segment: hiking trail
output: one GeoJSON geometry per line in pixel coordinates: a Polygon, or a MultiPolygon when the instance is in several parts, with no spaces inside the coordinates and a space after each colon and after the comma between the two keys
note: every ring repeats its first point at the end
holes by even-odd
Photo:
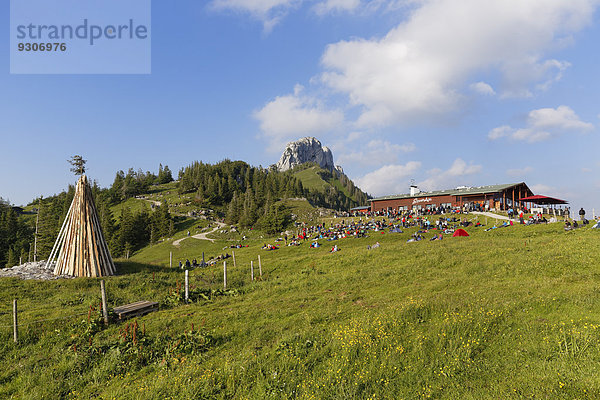
{"type": "Polygon", "coordinates": [[[174,246],[179,247],[180,243],[184,240],[190,237],[195,239],[202,240],[206,240],[211,242],[215,242],[215,239],[208,238],[207,235],[211,233],[213,233],[219,229],[224,227],[226,224],[216,221],[214,222],[218,225],[210,231],[190,236],[187,236],[183,238],[176,240],[171,244],[174,246]]]}

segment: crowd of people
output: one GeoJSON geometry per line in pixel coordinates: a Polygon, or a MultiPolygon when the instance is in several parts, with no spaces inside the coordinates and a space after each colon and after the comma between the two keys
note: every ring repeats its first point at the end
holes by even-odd
{"type": "MultiPolygon", "coordinates": [[[[445,234],[453,234],[457,228],[472,227],[485,227],[479,220],[468,219],[459,209],[448,209],[441,207],[436,209],[415,211],[374,213],[370,216],[363,215],[358,219],[345,217],[338,222],[329,223],[325,222],[312,225],[304,223],[296,222],[296,233],[291,235],[286,234],[276,240],[276,244],[264,243],[261,249],[269,251],[277,250],[282,246],[299,246],[305,242],[310,242],[309,248],[319,248],[323,246],[320,241],[332,242],[347,238],[357,238],[366,237],[370,234],[403,233],[405,229],[418,228],[408,239],[408,243],[425,240],[425,234],[434,233],[428,240],[433,241],[443,240],[445,234]],[[383,217],[376,220],[375,216],[383,217]]],[[[518,222],[525,225],[542,224],[556,221],[555,217],[548,219],[540,213],[529,215],[525,221],[525,214],[528,210],[524,209],[508,209],[509,219],[498,226],[494,225],[487,227],[485,231],[514,226],[513,218],[518,218],[518,222]]],[[[574,219],[572,223],[567,219],[565,223],[565,230],[572,230],[589,223],[585,218],[585,211],[580,210],[581,225],[574,219]]],[[[191,262],[186,259],[185,268],[198,266],[196,259],[191,262]]],[[[208,262],[232,257],[227,253],[216,258],[212,258],[208,262]]],[[[368,251],[380,247],[379,241],[372,245],[367,246],[368,251]]],[[[330,252],[337,252],[341,249],[333,242],[330,252]]],[[[228,247],[239,249],[249,245],[236,244],[228,247]]]]}

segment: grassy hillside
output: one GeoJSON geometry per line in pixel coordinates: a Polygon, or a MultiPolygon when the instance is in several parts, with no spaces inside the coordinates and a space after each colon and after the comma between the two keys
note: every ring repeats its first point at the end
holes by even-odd
{"type": "Polygon", "coordinates": [[[235,241],[208,242],[187,237],[178,248],[167,242],[143,249],[126,262],[119,262],[120,275],[106,278],[110,306],[146,299],[160,301],[161,311],[137,319],[137,330],[127,323],[115,323],[106,328],[97,322],[97,311],[88,323],[87,310],[99,304],[99,282],[93,278],[43,283],[0,278],[0,398],[212,399],[247,398],[355,399],[384,398],[501,399],[510,398],[600,398],[599,362],[600,356],[600,265],[595,259],[600,249],[597,230],[583,229],[567,233],[557,224],[545,226],[517,226],[485,232],[480,228],[467,229],[471,237],[405,243],[410,234],[371,233],[369,238],[336,240],[341,252],[329,253],[330,242],[315,250],[306,244],[268,252],[259,248],[268,239],[258,236],[243,241],[251,247],[235,249],[237,267],[228,262],[229,292],[222,291],[222,265],[191,271],[192,303],[184,305],[179,288],[184,272],[168,268],[169,251],[174,251],[174,259],[216,255],[235,241]],[[12,298],[20,299],[21,343],[13,345],[10,314],[12,298]],[[263,279],[251,283],[249,263],[261,255],[263,279]],[[378,240],[382,248],[366,250],[378,240]],[[61,317],[66,319],[33,322],[61,317]]]}
{"type": "Polygon", "coordinates": [[[317,166],[312,166],[314,167],[307,168],[294,173],[295,176],[301,180],[303,185],[305,189],[320,191],[324,191],[331,186],[328,182],[324,181],[318,173],[322,169],[317,166]]]}
{"type": "Polygon", "coordinates": [[[366,200],[366,194],[362,193],[358,188],[355,193],[351,193],[348,187],[343,184],[340,175],[332,174],[316,165],[310,163],[297,166],[294,170],[294,176],[301,180],[304,188],[325,194],[333,190],[341,193],[343,198],[347,198],[357,204],[364,203],[366,200]],[[363,198],[359,198],[358,193],[362,194],[363,198]]]}

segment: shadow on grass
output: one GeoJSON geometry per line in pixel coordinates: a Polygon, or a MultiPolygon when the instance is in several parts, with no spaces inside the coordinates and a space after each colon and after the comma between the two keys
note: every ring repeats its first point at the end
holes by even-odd
{"type": "MultiPolygon", "coordinates": [[[[195,219],[191,218],[186,218],[186,219],[180,222],[176,222],[175,227],[176,231],[188,230],[192,230],[192,229],[199,221],[195,219]]],[[[177,217],[178,219],[183,217],[177,217]]]]}
{"type": "Polygon", "coordinates": [[[126,275],[133,274],[144,272],[148,273],[151,272],[164,272],[171,273],[180,272],[178,269],[161,266],[130,261],[118,261],[120,262],[115,262],[117,271],[116,276],[126,275]]]}

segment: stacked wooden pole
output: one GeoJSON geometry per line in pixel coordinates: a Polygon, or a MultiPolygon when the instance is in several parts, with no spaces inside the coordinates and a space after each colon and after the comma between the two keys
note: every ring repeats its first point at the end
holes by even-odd
{"type": "Polygon", "coordinates": [[[56,260],[54,275],[67,275],[79,277],[97,277],[114,275],[116,269],[109,251],[108,246],[103,236],[95,206],[91,189],[85,175],[82,175],[77,183],[74,198],[48,260],[48,267],[56,260]]]}

